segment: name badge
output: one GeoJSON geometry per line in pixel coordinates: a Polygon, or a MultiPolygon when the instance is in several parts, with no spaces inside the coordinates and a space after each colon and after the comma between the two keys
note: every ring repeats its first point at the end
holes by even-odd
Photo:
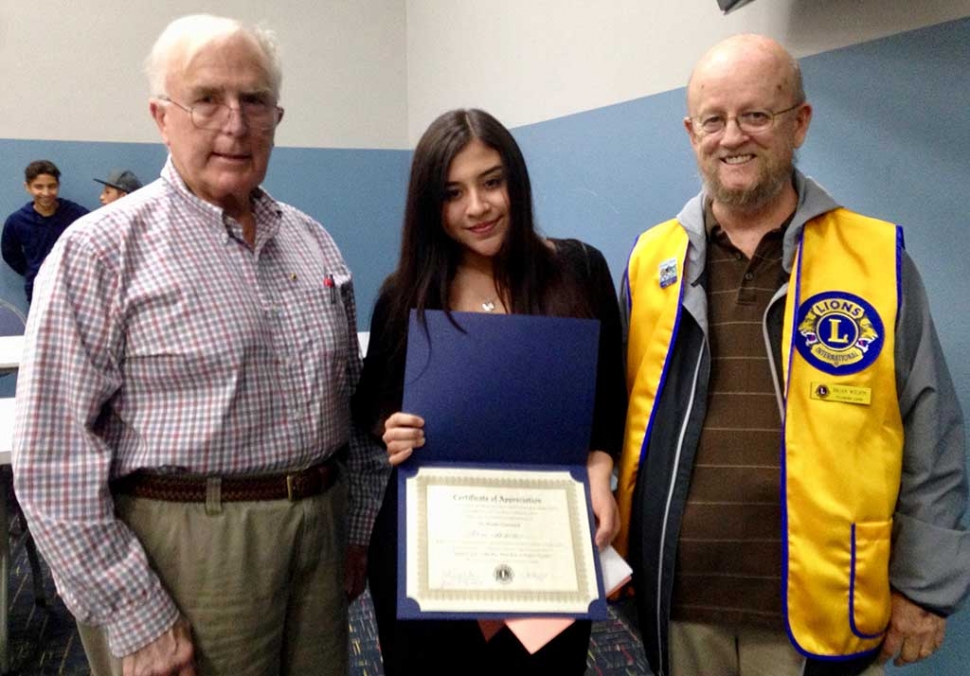
{"type": "Polygon", "coordinates": [[[867,406],[871,404],[871,388],[820,382],[812,382],[810,397],[814,400],[854,404],[867,406]]]}

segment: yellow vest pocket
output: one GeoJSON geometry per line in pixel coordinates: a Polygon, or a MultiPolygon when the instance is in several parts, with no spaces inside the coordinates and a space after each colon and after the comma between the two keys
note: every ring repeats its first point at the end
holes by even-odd
{"type": "Polygon", "coordinates": [[[850,573],[849,616],[852,631],[858,638],[873,639],[883,635],[888,625],[891,611],[889,577],[889,563],[891,544],[892,520],[852,524],[852,568],[850,573]]]}

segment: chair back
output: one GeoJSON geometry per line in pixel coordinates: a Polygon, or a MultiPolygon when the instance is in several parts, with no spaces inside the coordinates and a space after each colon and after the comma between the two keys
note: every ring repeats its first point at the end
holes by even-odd
{"type": "Polygon", "coordinates": [[[0,336],[4,336],[23,335],[25,330],[26,318],[24,314],[15,306],[7,301],[0,299],[0,336]]]}

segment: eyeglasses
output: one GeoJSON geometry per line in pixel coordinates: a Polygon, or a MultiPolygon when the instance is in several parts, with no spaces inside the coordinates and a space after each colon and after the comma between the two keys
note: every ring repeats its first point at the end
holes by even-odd
{"type": "Polygon", "coordinates": [[[285,109],[268,102],[256,100],[241,100],[238,108],[233,108],[225,104],[212,102],[201,102],[189,107],[167,97],[159,97],[164,101],[171,103],[189,114],[192,122],[197,128],[205,130],[218,130],[224,128],[231,118],[233,112],[241,116],[245,123],[251,128],[264,131],[272,129],[280,122],[285,109]]]}
{"type": "Polygon", "coordinates": [[[801,107],[804,103],[799,103],[780,111],[756,110],[746,111],[734,116],[726,116],[718,114],[713,114],[698,118],[691,118],[692,127],[695,133],[700,136],[714,135],[724,131],[731,119],[735,120],[740,130],[748,134],[756,134],[770,129],[778,116],[795,110],[801,107]]]}

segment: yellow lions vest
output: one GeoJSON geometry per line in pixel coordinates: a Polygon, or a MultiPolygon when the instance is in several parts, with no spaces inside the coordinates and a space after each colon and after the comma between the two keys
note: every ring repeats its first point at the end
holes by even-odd
{"type": "MultiPolygon", "coordinates": [[[[781,460],[783,576],[783,600],[789,635],[796,648],[806,656],[826,658],[850,657],[878,649],[890,617],[889,561],[893,513],[900,485],[903,433],[895,381],[894,334],[900,296],[901,238],[897,227],[838,208],[806,223],[795,259],[785,305],[782,350],[785,408],[781,460]]],[[[680,317],[688,235],[674,219],[644,233],[631,255],[628,273],[632,303],[628,344],[627,378],[630,401],[617,491],[623,525],[616,548],[627,554],[632,499],[638,470],[653,426],[665,423],[653,419],[680,317]]]]}

